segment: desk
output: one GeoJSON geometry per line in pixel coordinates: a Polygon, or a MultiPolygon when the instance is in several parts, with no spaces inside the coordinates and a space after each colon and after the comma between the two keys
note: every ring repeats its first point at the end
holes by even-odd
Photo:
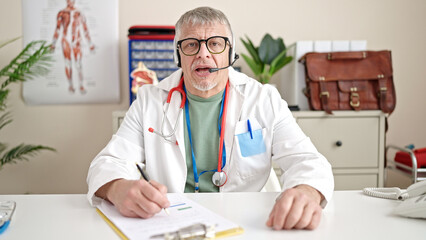
{"type": "MultiPolygon", "coordinates": [[[[277,239],[352,239],[356,240],[365,239],[403,239],[423,236],[426,228],[426,220],[412,219],[398,217],[391,214],[392,209],[398,205],[398,201],[375,198],[363,195],[360,191],[336,191],[332,200],[323,212],[321,223],[317,229],[313,231],[298,230],[286,231],[274,231],[264,226],[275,199],[276,193],[220,193],[186,194],[187,197],[237,223],[245,229],[244,234],[225,239],[266,239],[270,240],[277,239]]],[[[1,235],[0,239],[16,240],[25,239],[120,239],[115,233],[89,204],[85,195],[80,194],[76,195],[0,195],[0,200],[15,200],[18,204],[9,228],[1,235]]]]}

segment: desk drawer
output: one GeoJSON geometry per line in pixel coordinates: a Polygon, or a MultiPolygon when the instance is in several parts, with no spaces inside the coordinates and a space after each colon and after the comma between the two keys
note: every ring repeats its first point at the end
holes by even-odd
{"type": "Polygon", "coordinates": [[[328,117],[324,118],[298,118],[297,121],[300,126],[307,136],[309,136],[317,148],[319,152],[323,154],[329,161],[334,169],[345,168],[371,168],[378,167],[379,161],[379,119],[376,117],[359,117],[355,118],[335,117],[328,117]],[[342,146],[337,146],[339,141],[342,146]]]}
{"type": "Polygon", "coordinates": [[[335,190],[361,190],[366,187],[377,187],[378,185],[378,175],[376,174],[348,174],[342,175],[338,174],[334,174],[335,186],[335,190]]]}

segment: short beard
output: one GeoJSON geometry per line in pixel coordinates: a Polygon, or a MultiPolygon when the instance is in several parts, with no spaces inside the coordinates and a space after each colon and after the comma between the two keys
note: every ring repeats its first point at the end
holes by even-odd
{"type": "Polygon", "coordinates": [[[192,79],[191,78],[191,83],[194,88],[200,91],[208,91],[212,89],[217,86],[217,82],[211,82],[203,83],[199,83],[192,79]]]}
{"type": "MultiPolygon", "coordinates": [[[[212,82],[208,81],[206,82],[200,81],[202,82],[197,82],[196,80],[190,79],[191,83],[194,88],[200,91],[208,91],[212,89],[217,86],[217,82],[212,82]]],[[[199,61],[194,62],[192,66],[191,65],[191,70],[195,70],[195,67],[199,64],[206,64],[208,63],[201,60],[199,61]]]]}

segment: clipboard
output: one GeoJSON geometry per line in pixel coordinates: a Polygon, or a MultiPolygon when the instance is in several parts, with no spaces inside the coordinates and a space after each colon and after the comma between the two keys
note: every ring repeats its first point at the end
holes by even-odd
{"type": "Polygon", "coordinates": [[[169,208],[170,216],[168,216],[162,211],[153,217],[148,219],[134,218],[123,217],[112,204],[103,200],[96,210],[107,223],[117,234],[120,238],[125,240],[132,239],[144,239],[148,240],[163,239],[186,239],[185,236],[192,237],[197,236],[208,239],[212,236],[215,238],[221,238],[241,234],[244,232],[243,228],[223,217],[202,206],[178,193],[169,193],[168,197],[171,204],[169,208]],[[204,229],[204,232],[200,231],[204,229]]]}

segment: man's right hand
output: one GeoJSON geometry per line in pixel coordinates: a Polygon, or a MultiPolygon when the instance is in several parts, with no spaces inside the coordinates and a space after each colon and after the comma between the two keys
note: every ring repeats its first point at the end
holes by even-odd
{"type": "Polygon", "coordinates": [[[167,198],[167,187],[157,182],[152,180],[148,182],[142,179],[140,180],[132,180],[118,179],[110,182],[101,187],[95,194],[97,196],[108,200],[115,205],[115,206],[123,216],[130,217],[150,218],[163,209],[171,206],[167,198]]]}

